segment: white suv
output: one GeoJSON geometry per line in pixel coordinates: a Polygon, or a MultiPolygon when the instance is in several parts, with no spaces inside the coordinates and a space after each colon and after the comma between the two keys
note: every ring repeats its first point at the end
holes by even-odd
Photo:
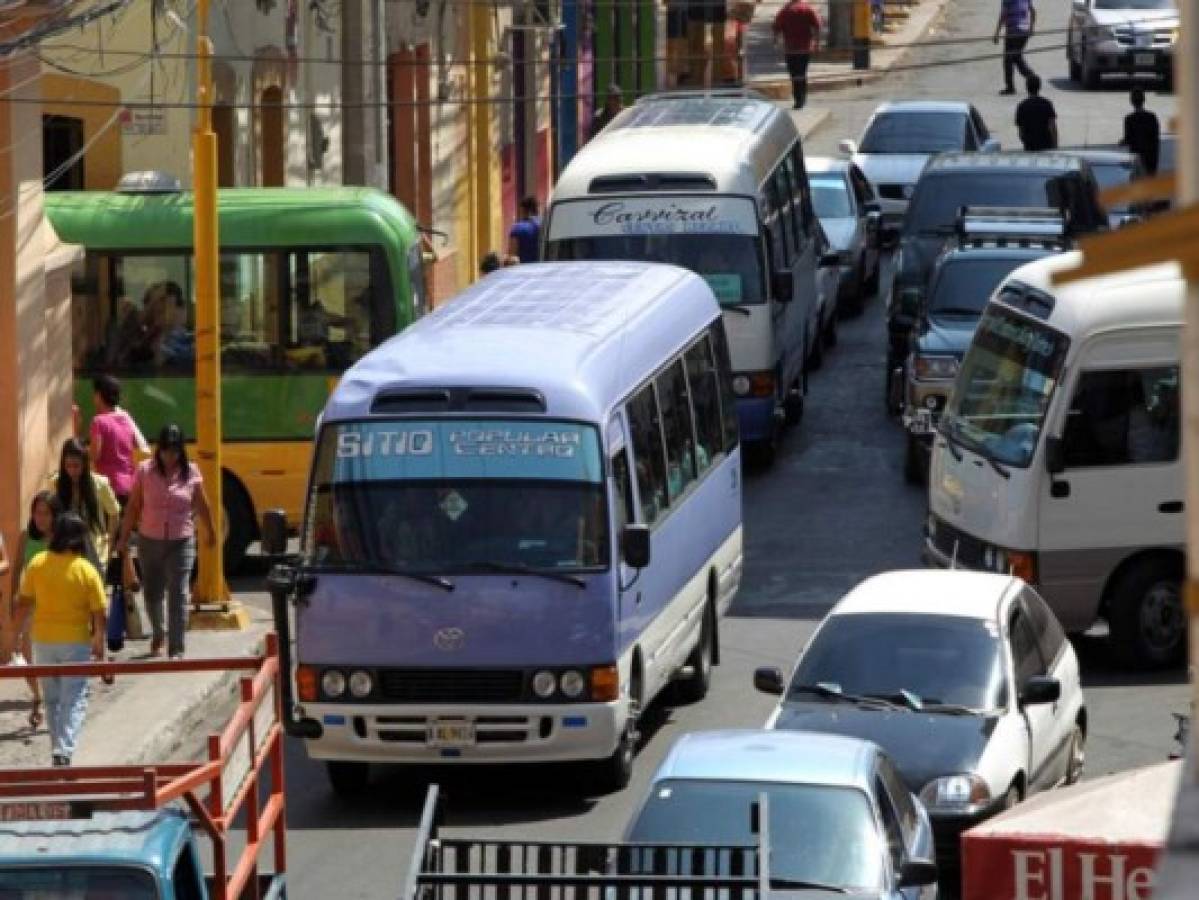
{"type": "Polygon", "coordinates": [[[1073,0],[1066,49],[1070,77],[1087,88],[1098,88],[1101,75],[1106,72],[1132,75],[1139,72],[1154,73],[1171,83],[1174,51],[1179,29],[1179,16],[1175,0],[1073,0]]]}

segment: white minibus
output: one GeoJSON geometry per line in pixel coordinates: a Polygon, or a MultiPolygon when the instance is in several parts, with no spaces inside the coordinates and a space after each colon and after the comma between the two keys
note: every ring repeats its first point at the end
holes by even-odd
{"type": "Polygon", "coordinates": [[[799,133],[789,113],[753,92],[740,90],[648,95],[621,114],[573,158],[562,173],[552,195],[546,231],[545,257],[550,260],[621,259],[669,262],[704,276],[725,311],[742,438],[769,462],[784,424],[797,423],[802,413],[805,367],[818,365],[825,347],[834,341],[836,285],[839,264],[814,213],[799,133]]]}
{"type": "Polygon", "coordinates": [[[1183,463],[1180,453],[1180,346],[1185,288],[1177,265],[1164,265],[1055,287],[1051,275],[1079,264],[1079,254],[1071,253],[1036,261],[1013,272],[997,291],[984,313],[953,389],[934,444],[925,555],[930,564],[1013,572],[1036,586],[1069,632],[1084,632],[1099,618],[1107,619],[1114,652],[1123,663],[1142,667],[1167,666],[1184,658],[1187,630],[1181,595],[1184,566],[1183,463]]]}

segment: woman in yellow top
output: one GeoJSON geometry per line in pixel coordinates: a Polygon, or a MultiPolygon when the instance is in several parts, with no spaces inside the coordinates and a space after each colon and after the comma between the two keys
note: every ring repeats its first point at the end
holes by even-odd
{"type": "MultiPolygon", "coordinates": [[[[86,558],[87,526],[78,514],[66,512],[56,522],[48,549],[36,555],[24,569],[17,595],[16,630],[22,632],[31,614],[34,663],[46,665],[85,662],[90,658],[102,660],[106,627],[104,586],[100,574],[86,558]]],[[[88,703],[88,682],[86,677],[56,677],[41,678],[52,749],[52,765],[70,766],[88,703]]]]}
{"type": "Polygon", "coordinates": [[[69,438],[62,446],[58,471],[50,477],[48,488],[57,495],[64,511],[75,512],[86,523],[89,545],[84,555],[97,566],[102,578],[107,570],[110,547],[115,539],[120,523],[120,505],[107,478],[92,471],[87,451],[77,438],[69,438]]]}

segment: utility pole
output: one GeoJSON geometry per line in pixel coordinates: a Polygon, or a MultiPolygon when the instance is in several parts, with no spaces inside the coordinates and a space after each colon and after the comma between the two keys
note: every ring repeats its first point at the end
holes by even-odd
{"type": "Polygon", "coordinates": [[[223,573],[224,510],[223,506],[221,451],[222,442],[218,275],[219,248],[217,202],[217,139],[212,127],[213,87],[211,61],[213,50],[208,34],[209,0],[197,0],[197,50],[196,55],[197,117],[193,132],[194,261],[196,312],[196,452],[212,514],[217,539],[211,544],[198,534],[198,577],[193,594],[190,627],[225,628],[245,628],[249,620],[243,608],[232,603],[223,573]]]}

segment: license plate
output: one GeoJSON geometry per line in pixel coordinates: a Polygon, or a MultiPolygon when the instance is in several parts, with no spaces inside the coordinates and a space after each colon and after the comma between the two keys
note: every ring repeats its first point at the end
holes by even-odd
{"type": "Polygon", "coordinates": [[[76,816],[76,811],[70,801],[8,801],[0,804],[0,822],[51,821],[59,821],[68,820],[76,816]]]}
{"type": "Polygon", "coordinates": [[[436,719],[429,724],[427,734],[427,742],[430,747],[439,748],[458,748],[471,746],[475,745],[475,727],[473,722],[465,719],[436,719]]]}
{"type": "Polygon", "coordinates": [[[1134,55],[1134,64],[1139,67],[1156,67],[1156,55],[1152,53],[1138,53],[1134,55]]]}

